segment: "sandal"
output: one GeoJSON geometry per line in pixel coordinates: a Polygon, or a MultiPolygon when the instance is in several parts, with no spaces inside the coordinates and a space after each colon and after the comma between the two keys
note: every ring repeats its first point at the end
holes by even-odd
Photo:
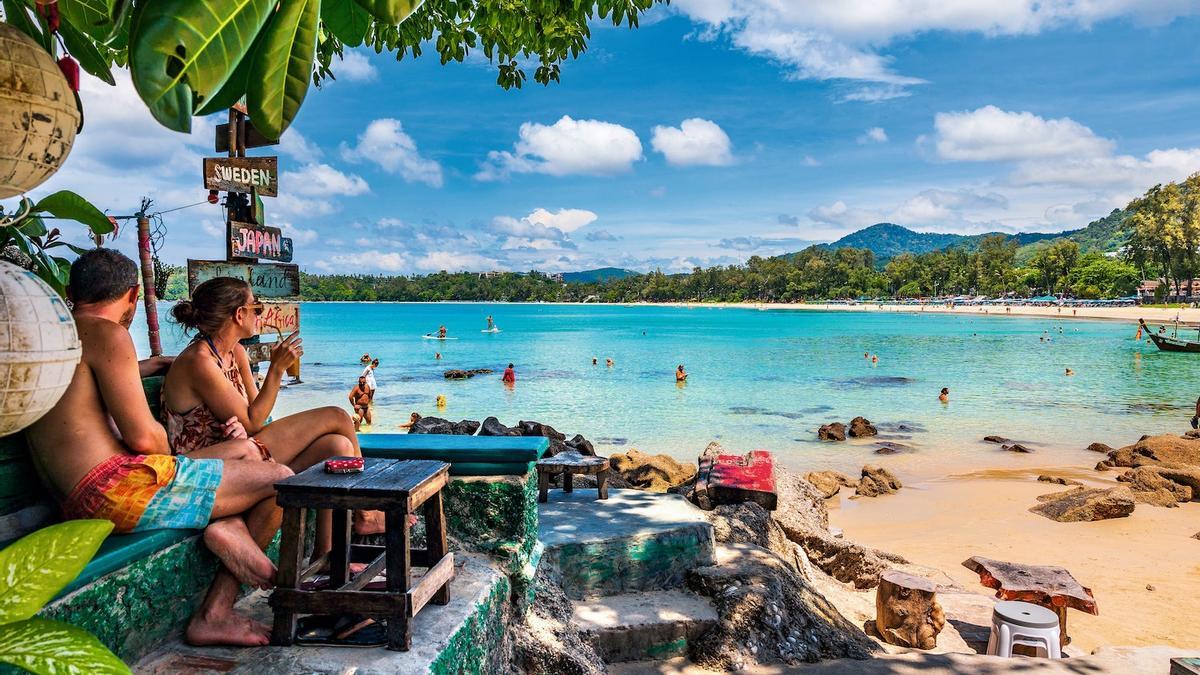
{"type": "Polygon", "coordinates": [[[298,622],[295,643],[299,645],[318,646],[332,646],[369,648],[385,646],[388,642],[386,621],[373,619],[359,615],[330,616],[326,615],[314,615],[301,618],[298,622]]]}

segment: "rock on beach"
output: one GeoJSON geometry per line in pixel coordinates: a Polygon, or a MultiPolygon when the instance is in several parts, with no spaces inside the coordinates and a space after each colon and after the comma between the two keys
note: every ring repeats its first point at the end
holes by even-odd
{"type": "Polygon", "coordinates": [[[1041,503],[1030,508],[1030,511],[1059,522],[1087,522],[1128,516],[1133,512],[1135,505],[1134,493],[1127,487],[1122,486],[1113,488],[1087,488],[1081,487],[1071,490],[1044,495],[1038,498],[1041,503]]]}
{"type": "Polygon", "coordinates": [[[902,486],[901,481],[884,468],[870,465],[865,465],[862,470],[862,476],[856,489],[856,496],[863,497],[873,497],[897,492],[902,486]]]}

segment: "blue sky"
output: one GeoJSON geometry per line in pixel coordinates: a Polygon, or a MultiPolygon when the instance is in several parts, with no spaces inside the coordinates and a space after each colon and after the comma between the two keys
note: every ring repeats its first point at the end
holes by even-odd
{"type": "MultiPolygon", "coordinates": [[[[674,271],[791,251],[883,220],[939,232],[1050,231],[1082,227],[1157,182],[1179,179],[1200,169],[1200,4],[1190,0],[1010,0],[844,0],[678,0],[651,13],[637,31],[595,25],[589,52],[564,66],[562,84],[503,91],[483,57],[445,66],[429,55],[413,60],[356,51],[334,70],[339,79],[310,92],[300,116],[277,149],[281,164],[280,197],[265,200],[269,220],[295,239],[296,258],[306,270],[399,273],[495,269],[567,271],[607,265],[674,271]]],[[[213,119],[197,120],[192,136],[167,132],[150,121],[124,75],[115,89],[91,79],[84,82],[85,128],[63,170],[38,192],[70,187],[112,213],[131,213],[143,194],[165,209],[204,200],[199,159],[212,154],[213,119]]],[[[166,214],[163,255],[170,262],[223,256],[221,210],[207,205],[166,214]]],[[[132,252],[135,236],[127,231],[116,244],[132,252]]]]}

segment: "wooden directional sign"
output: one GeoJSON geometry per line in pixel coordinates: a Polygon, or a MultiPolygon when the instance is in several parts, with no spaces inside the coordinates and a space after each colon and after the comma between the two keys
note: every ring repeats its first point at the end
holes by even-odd
{"type": "Polygon", "coordinates": [[[258,334],[274,336],[286,336],[298,330],[300,326],[300,318],[299,303],[285,303],[269,302],[265,303],[264,312],[258,317],[258,334]]]}
{"type": "MultiPolygon", "coordinates": [[[[277,145],[281,141],[269,139],[254,127],[251,120],[247,119],[244,124],[245,134],[244,149],[263,147],[277,145]]],[[[216,125],[215,136],[215,152],[223,153],[229,151],[229,123],[216,125]]]]}
{"type": "Polygon", "coordinates": [[[277,196],[278,180],[278,157],[223,157],[221,158],[204,158],[203,163],[205,189],[245,193],[249,193],[253,189],[257,189],[259,196],[277,196]]]}
{"type": "Polygon", "coordinates": [[[291,264],[271,264],[193,260],[189,259],[187,264],[189,293],[193,292],[198,285],[210,279],[220,277],[231,277],[241,279],[249,283],[256,297],[263,298],[287,298],[300,296],[299,266],[291,264]]]}
{"type": "Polygon", "coordinates": [[[289,263],[292,259],[292,239],[283,237],[280,229],[274,227],[231,221],[229,227],[232,256],[242,258],[264,259],[289,263]]]}

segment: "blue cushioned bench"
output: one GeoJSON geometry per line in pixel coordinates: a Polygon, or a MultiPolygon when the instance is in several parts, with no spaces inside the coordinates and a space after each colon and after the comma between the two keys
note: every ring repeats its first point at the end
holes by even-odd
{"type": "Polygon", "coordinates": [[[549,440],[543,437],[475,436],[432,434],[362,434],[358,436],[364,456],[394,459],[433,459],[451,463],[450,474],[458,476],[510,475],[523,475],[533,470],[534,464],[548,450],[549,440]]]}

